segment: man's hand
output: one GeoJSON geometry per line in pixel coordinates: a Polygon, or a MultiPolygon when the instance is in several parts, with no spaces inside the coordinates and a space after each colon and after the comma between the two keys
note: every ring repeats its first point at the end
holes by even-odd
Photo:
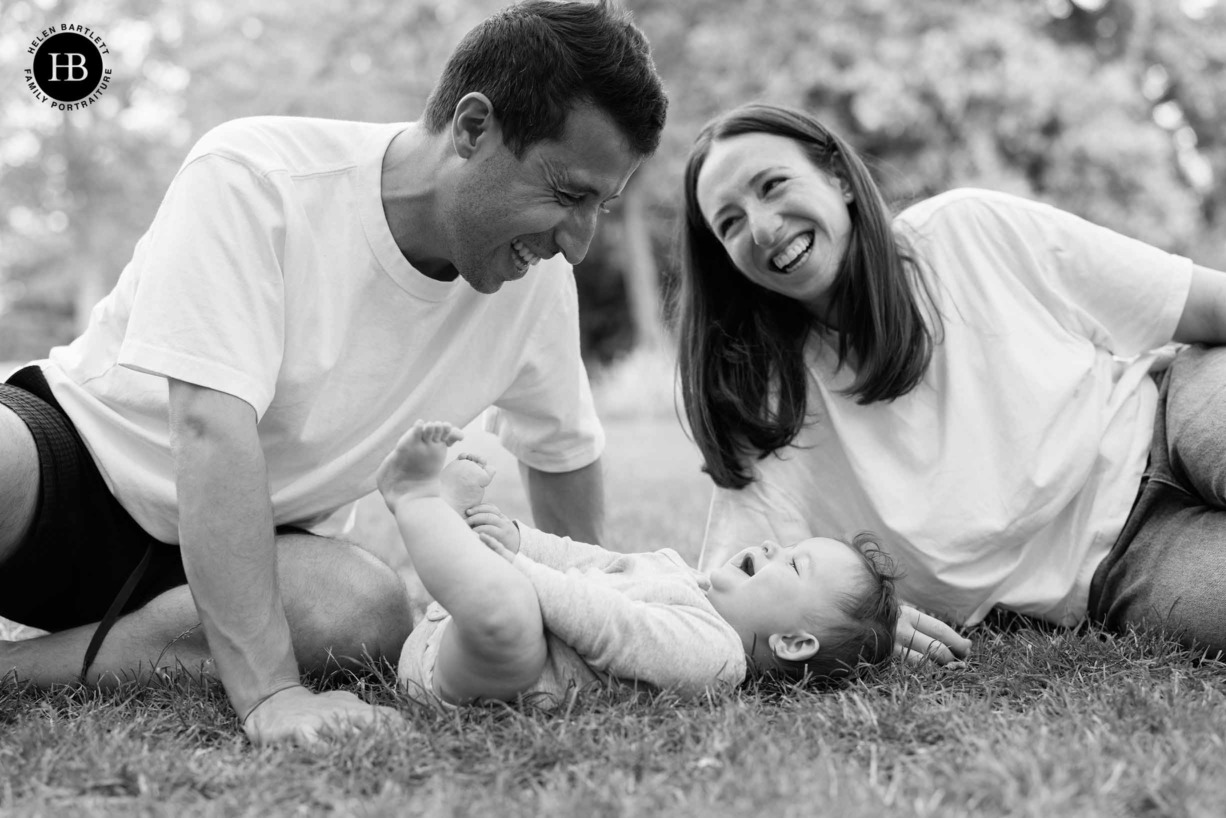
{"type": "Polygon", "coordinates": [[[367,704],[348,691],[329,691],[316,694],[299,685],[295,685],[277,692],[258,703],[243,722],[243,728],[249,740],[256,745],[276,743],[289,741],[303,745],[313,745],[331,735],[362,729],[389,719],[400,719],[399,713],[392,708],[367,704]]]}
{"type": "Polygon", "coordinates": [[[896,626],[894,655],[909,664],[915,664],[927,659],[934,661],[941,665],[949,666],[966,658],[969,654],[971,642],[943,622],[908,605],[902,604],[896,626]]]}
{"type": "Polygon", "coordinates": [[[513,557],[518,553],[520,546],[520,532],[515,523],[493,504],[481,504],[468,509],[465,515],[465,519],[470,528],[482,536],[483,541],[487,536],[495,541],[513,557]]]}

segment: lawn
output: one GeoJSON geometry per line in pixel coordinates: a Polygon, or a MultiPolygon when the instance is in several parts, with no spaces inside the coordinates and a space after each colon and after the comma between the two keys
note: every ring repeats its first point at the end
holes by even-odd
{"type": "MultiPolygon", "coordinates": [[[[669,696],[596,691],[576,698],[559,714],[505,706],[443,715],[402,698],[386,671],[343,682],[362,696],[398,707],[405,720],[378,732],[342,739],[326,749],[252,748],[243,741],[219,685],[181,674],[147,685],[102,692],[65,688],[44,694],[0,683],[0,815],[67,815],[574,815],[1103,816],[1221,816],[1226,802],[1226,666],[1200,662],[1158,638],[1040,630],[1001,620],[974,630],[975,648],[967,670],[893,667],[841,691],[820,693],[752,687],[699,702],[682,703],[669,696]]],[[[606,469],[610,545],[625,550],[670,546],[695,559],[709,495],[696,455],[670,414],[609,412],[606,469]]],[[[490,496],[514,514],[526,510],[513,463],[477,433],[471,446],[490,455],[501,470],[490,496]]],[[[377,503],[363,507],[363,525],[383,550],[389,532],[377,503]]]]}

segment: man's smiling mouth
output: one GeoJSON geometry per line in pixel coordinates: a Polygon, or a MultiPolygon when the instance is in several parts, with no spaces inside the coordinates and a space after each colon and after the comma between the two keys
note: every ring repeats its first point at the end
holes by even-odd
{"type": "Polygon", "coordinates": [[[510,244],[512,253],[512,257],[518,272],[522,274],[530,267],[538,263],[542,258],[533,252],[525,245],[517,239],[513,239],[510,244]]]}

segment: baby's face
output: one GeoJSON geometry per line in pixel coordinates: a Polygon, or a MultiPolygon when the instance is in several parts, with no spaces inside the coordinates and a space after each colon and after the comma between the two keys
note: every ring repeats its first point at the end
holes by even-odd
{"type": "Polygon", "coordinates": [[[742,551],[710,573],[711,587],[708,597],[716,609],[740,634],[748,652],[760,653],[771,634],[809,632],[821,639],[822,633],[814,633],[816,624],[840,622],[844,614],[838,609],[838,600],[865,582],[866,567],[862,558],[850,545],[833,539],[819,537],[805,540],[786,548],[769,541],[742,551]]]}

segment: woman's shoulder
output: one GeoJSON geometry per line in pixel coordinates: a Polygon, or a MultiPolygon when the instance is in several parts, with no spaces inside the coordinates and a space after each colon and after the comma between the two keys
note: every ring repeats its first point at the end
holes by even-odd
{"type": "Polygon", "coordinates": [[[914,204],[900,213],[894,221],[896,231],[921,247],[935,242],[940,245],[995,244],[1012,247],[1017,244],[1040,239],[1052,230],[1066,226],[1070,216],[1047,204],[1005,192],[971,188],[961,188],[946,192],[914,204]]]}
{"type": "Polygon", "coordinates": [[[959,220],[973,214],[993,214],[1004,215],[1011,211],[1024,210],[1045,206],[1027,198],[1003,192],[977,188],[957,188],[920,201],[904,209],[895,219],[896,224],[900,224],[918,229],[927,224],[959,220]]]}

